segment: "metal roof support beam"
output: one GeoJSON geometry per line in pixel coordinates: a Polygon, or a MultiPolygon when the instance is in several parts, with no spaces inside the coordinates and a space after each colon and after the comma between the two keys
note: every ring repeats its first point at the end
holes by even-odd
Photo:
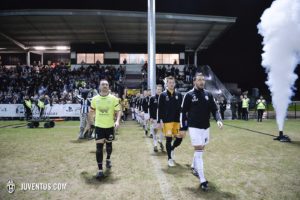
{"type": "Polygon", "coordinates": [[[107,43],[110,49],[112,48],[112,46],[110,40],[108,36],[107,30],[104,24],[102,19],[100,19],[100,24],[103,30],[107,43]]]}
{"type": "Polygon", "coordinates": [[[21,49],[25,50],[29,49],[24,45],[11,37],[1,32],[0,33],[1,37],[2,36],[13,43],[21,48],[21,49]]]}
{"type": "Polygon", "coordinates": [[[66,20],[64,17],[65,16],[61,16],[60,18],[62,21],[66,26],[70,31],[71,29],[71,31],[73,35],[76,40],[79,40],[79,38],[76,32],[66,20]]]}
{"type": "Polygon", "coordinates": [[[26,54],[26,65],[29,66],[30,66],[30,51],[27,51],[26,54]]]}
{"type": "MultiPolygon", "coordinates": [[[[85,9],[77,10],[66,10],[62,9],[56,10],[45,9],[39,10],[28,9],[26,10],[10,10],[0,11],[0,16],[57,16],[107,16],[124,17],[147,18],[147,12],[120,11],[112,10],[83,10],[85,9]]],[[[156,16],[157,19],[166,19],[183,20],[203,22],[208,22],[231,23],[235,23],[236,18],[232,17],[218,16],[210,16],[200,15],[184,14],[162,13],[157,13],[156,16]]]]}
{"type": "Polygon", "coordinates": [[[207,31],[206,31],[204,35],[205,35],[201,40],[199,43],[198,47],[196,48],[195,53],[196,53],[201,49],[203,41],[207,40],[205,39],[207,38],[214,27],[215,23],[213,23],[207,31]]]}

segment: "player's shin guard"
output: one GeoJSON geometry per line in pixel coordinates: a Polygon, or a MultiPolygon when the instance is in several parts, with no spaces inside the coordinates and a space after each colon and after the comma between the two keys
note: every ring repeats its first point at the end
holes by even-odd
{"type": "Polygon", "coordinates": [[[194,153],[194,167],[197,171],[199,175],[200,183],[206,182],[206,180],[204,174],[203,157],[202,159],[203,155],[203,150],[196,150],[194,153]]]}
{"type": "Polygon", "coordinates": [[[103,170],[102,166],[103,158],[103,143],[97,143],[96,146],[97,150],[96,151],[96,158],[99,170],[103,170]]]}
{"type": "Polygon", "coordinates": [[[171,159],[171,155],[172,147],[171,142],[172,144],[172,137],[166,137],[166,148],[168,156],[168,159],[171,159]]]}
{"type": "Polygon", "coordinates": [[[173,150],[181,144],[182,140],[182,138],[176,138],[172,146],[171,150],[173,150]]]}
{"type": "Polygon", "coordinates": [[[109,160],[112,152],[112,142],[107,142],[106,145],[107,158],[105,159],[109,160]]]}

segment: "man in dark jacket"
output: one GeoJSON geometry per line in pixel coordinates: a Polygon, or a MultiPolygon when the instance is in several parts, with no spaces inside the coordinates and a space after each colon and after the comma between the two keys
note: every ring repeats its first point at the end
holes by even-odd
{"type": "Polygon", "coordinates": [[[182,104],[180,118],[181,127],[180,129],[185,135],[185,131],[188,129],[191,140],[192,145],[194,148],[194,155],[193,159],[192,166],[193,173],[199,177],[201,190],[208,190],[208,183],[204,177],[203,160],[202,158],[205,146],[209,143],[209,138],[210,116],[211,112],[217,123],[218,127],[222,129],[223,125],[219,111],[214,99],[211,93],[204,89],[205,81],[205,77],[200,73],[195,76],[193,80],[194,82],[194,88],[185,94],[182,104]]]}
{"type": "Polygon", "coordinates": [[[150,123],[150,134],[153,135],[153,138],[154,152],[158,152],[157,146],[157,142],[160,144],[161,151],[163,151],[163,147],[164,148],[162,143],[163,139],[162,129],[160,125],[161,124],[157,122],[157,111],[158,99],[160,95],[162,92],[162,87],[161,85],[157,85],[156,90],[156,95],[150,97],[149,105],[150,123]],[[157,137],[159,133],[159,137],[158,141],[157,141],[157,137]]]}
{"type": "Polygon", "coordinates": [[[182,95],[178,92],[175,91],[175,79],[172,77],[168,77],[167,80],[167,90],[162,93],[159,98],[158,105],[158,120],[161,124],[161,127],[163,127],[164,134],[166,138],[166,148],[168,156],[168,166],[171,167],[175,166],[174,161],[174,152],[175,148],[179,146],[181,144],[183,136],[179,133],[180,124],[179,123],[179,118],[182,100],[182,95]],[[172,143],[172,137],[176,138],[173,144],[172,143]]]}

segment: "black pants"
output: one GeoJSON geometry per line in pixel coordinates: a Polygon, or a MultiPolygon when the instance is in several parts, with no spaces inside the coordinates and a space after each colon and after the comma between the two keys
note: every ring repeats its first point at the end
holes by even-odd
{"type": "Polygon", "coordinates": [[[44,113],[44,108],[39,108],[40,114],[40,118],[43,117],[44,113]]]}
{"type": "Polygon", "coordinates": [[[25,119],[28,120],[32,119],[32,113],[31,109],[27,108],[25,108],[25,119]]]}
{"type": "Polygon", "coordinates": [[[257,112],[258,113],[257,118],[258,123],[259,121],[262,122],[263,112],[264,114],[264,109],[258,109],[257,112]]]}
{"type": "Polygon", "coordinates": [[[246,108],[242,108],[242,119],[248,121],[248,109],[246,108]]]}
{"type": "Polygon", "coordinates": [[[237,119],[236,110],[232,109],[232,120],[233,120],[237,119]]]}
{"type": "Polygon", "coordinates": [[[238,108],[238,119],[242,119],[242,108],[238,108]]]}

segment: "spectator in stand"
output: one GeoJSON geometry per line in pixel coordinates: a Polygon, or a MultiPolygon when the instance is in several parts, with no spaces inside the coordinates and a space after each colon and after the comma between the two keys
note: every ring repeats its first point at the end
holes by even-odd
{"type": "Polygon", "coordinates": [[[175,69],[174,65],[172,65],[171,70],[171,76],[174,77],[175,77],[175,69]]]}
{"type": "Polygon", "coordinates": [[[189,70],[187,65],[184,66],[184,71],[185,81],[188,83],[190,79],[189,74],[189,70]]]}
{"type": "Polygon", "coordinates": [[[167,65],[167,70],[166,75],[167,77],[171,76],[171,66],[169,65],[167,65]]]}
{"type": "Polygon", "coordinates": [[[92,88],[98,88],[100,79],[107,78],[112,85],[118,80],[114,79],[118,71],[121,76],[118,77],[125,76],[126,68],[121,68],[117,71],[113,66],[101,67],[94,66],[82,67],[71,70],[70,68],[62,63],[53,65],[54,67],[46,66],[40,66],[36,64],[33,66],[20,65],[19,63],[16,67],[12,67],[0,66],[0,103],[2,104],[21,103],[24,96],[26,94],[30,96],[35,96],[35,100],[39,98],[39,96],[48,95],[53,103],[79,103],[73,97],[77,95],[72,95],[79,86],[76,82],[80,80],[86,80],[87,85],[92,88]]]}
{"type": "Polygon", "coordinates": [[[175,76],[176,80],[179,80],[179,69],[177,65],[175,68],[175,76]]]}
{"type": "Polygon", "coordinates": [[[166,68],[164,64],[161,71],[161,75],[163,79],[164,78],[166,77],[166,68]]]}
{"type": "Polygon", "coordinates": [[[97,59],[96,64],[98,67],[101,65],[101,62],[98,60],[97,59]]]}

